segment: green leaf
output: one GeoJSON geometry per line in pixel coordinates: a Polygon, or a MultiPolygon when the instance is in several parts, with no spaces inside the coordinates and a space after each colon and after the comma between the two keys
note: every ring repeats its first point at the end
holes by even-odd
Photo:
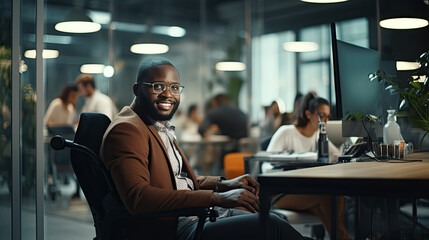
{"type": "Polygon", "coordinates": [[[410,122],[416,127],[417,127],[425,131],[429,131],[429,120],[426,120],[421,118],[417,116],[411,115],[409,115],[410,122]]]}
{"type": "Polygon", "coordinates": [[[412,80],[409,84],[416,89],[421,90],[422,88],[419,82],[413,81],[412,80]]]}
{"type": "Polygon", "coordinates": [[[411,115],[406,111],[401,111],[397,113],[396,114],[397,117],[403,117],[411,115]]]}
{"type": "Polygon", "coordinates": [[[402,109],[403,109],[408,105],[406,99],[403,99],[400,104],[399,108],[402,109]]]}

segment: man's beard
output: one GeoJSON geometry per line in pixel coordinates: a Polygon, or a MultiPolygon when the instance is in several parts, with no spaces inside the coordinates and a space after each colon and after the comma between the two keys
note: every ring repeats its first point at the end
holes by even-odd
{"type": "Polygon", "coordinates": [[[143,94],[142,93],[138,99],[137,97],[137,101],[138,101],[140,106],[144,108],[141,110],[151,118],[157,121],[165,121],[169,120],[173,117],[179,106],[179,102],[175,102],[175,103],[172,110],[171,110],[170,114],[167,115],[159,113],[159,112],[154,106],[152,102],[143,94]]]}

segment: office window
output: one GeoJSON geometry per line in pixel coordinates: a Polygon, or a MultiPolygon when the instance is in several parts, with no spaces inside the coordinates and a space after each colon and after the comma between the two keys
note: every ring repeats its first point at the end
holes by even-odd
{"type": "MultiPolygon", "coordinates": [[[[252,121],[257,121],[263,118],[262,106],[269,105],[275,98],[282,98],[286,106],[286,111],[292,111],[294,98],[298,92],[305,94],[310,91],[316,91],[318,95],[329,100],[334,107],[335,103],[335,89],[332,71],[331,57],[331,46],[330,25],[324,24],[304,28],[294,31],[290,30],[275,33],[265,34],[253,38],[252,60],[253,64],[252,73],[252,101],[257,104],[252,104],[252,121]],[[315,51],[298,53],[285,51],[282,46],[286,41],[309,41],[317,43],[319,48],[315,51]]],[[[369,47],[369,38],[368,21],[366,17],[336,22],[337,32],[337,38],[344,41],[364,47],[369,47]]]]}

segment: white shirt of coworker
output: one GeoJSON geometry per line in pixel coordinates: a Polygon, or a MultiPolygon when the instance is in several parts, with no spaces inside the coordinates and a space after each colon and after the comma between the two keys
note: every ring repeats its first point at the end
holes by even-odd
{"type": "Polygon", "coordinates": [[[101,113],[106,115],[107,116],[112,120],[113,116],[117,114],[118,112],[117,108],[111,99],[106,95],[102,93],[98,90],[95,90],[95,91],[90,97],[86,97],[85,100],[84,106],[82,108],[81,112],[88,112],[101,113]]]}
{"type": "Polygon", "coordinates": [[[75,110],[73,105],[69,104],[65,106],[60,98],[55,98],[50,104],[45,114],[44,118],[44,122],[45,126],[54,127],[54,126],[73,125],[75,110]]]}
{"type": "MultiPolygon", "coordinates": [[[[317,142],[319,134],[319,131],[316,131],[311,137],[307,137],[301,134],[295,126],[296,125],[283,125],[275,132],[271,139],[266,151],[269,152],[278,152],[287,150],[291,151],[291,149],[294,153],[307,152],[317,152],[317,142]]],[[[337,158],[333,155],[338,155],[340,152],[338,148],[331,142],[329,141],[329,147],[330,162],[335,162],[337,158]]]]}

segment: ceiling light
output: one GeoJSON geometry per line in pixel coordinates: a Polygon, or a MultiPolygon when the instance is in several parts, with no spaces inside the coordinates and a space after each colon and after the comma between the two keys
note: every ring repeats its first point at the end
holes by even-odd
{"type": "Polygon", "coordinates": [[[111,16],[112,15],[108,12],[98,11],[91,10],[88,10],[88,14],[89,16],[94,22],[102,24],[110,24],[111,16]]]}
{"type": "Polygon", "coordinates": [[[223,71],[242,71],[246,69],[246,65],[245,64],[241,62],[236,62],[231,61],[227,62],[220,62],[216,63],[215,68],[216,70],[223,71]]]}
{"type": "Polygon", "coordinates": [[[158,34],[167,35],[171,37],[182,37],[186,34],[186,30],[184,28],[176,26],[154,26],[151,28],[151,32],[158,34]]]}
{"type": "MultiPolygon", "coordinates": [[[[59,56],[59,52],[58,50],[54,50],[44,49],[42,53],[42,58],[44,59],[48,59],[57,58],[59,56]]],[[[32,49],[34,50],[28,50],[24,52],[24,56],[27,58],[30,58],[35,59],[36,57],[36,50],[32,49]]]]}
{"type": "Polygon", "coordinates": [[[143,44],[135,44],[131,46],[130,51],[137,54],[160,54],[168,52],[169,48],[168,46],[164,44],[149,43],[145,43],[143,44]]]}
{"type": "Polygon", "coordinates": [[[114,69],[113,67],[109,65],[110,66],[105,66],[103,71],[103,75],[108,78],[112,77],[114,74],[114,69]]]}
{"type": "Polygon", "coordinates": [[[380,21],[380,26],[384,28],[391,29],[415,29],[424,27],[428,26],[429,22],[425,19],[419,18],[408,18],[405,17],[401,18],[393,18],[385,19],[380,21]]]}
{"type": "Polygon", "coordinates": [[[418,62],[399,61],[397,61],[396,64],[396,69],[399,71],[413,70],[418,69],[420,65],[419,64],[418,62]]]}
{"type": "Polygon", "coordinates": [[[295,42],[287,42],[283,43],[283,47],[286,51],[297,52],[306,52],[315,51],[319,49],[319,45],[318,44],[314,42],[297,41],[295,42]]]}
{"type": "Polygon", "coordinates": [[[105,65],[101,64],[84,64],[80,67],[80,71],[81,73],[94,74],[99,74],[104,72],[105,65]]]}
{"type": "Polygon", "coordinates": [[[142,33],[147,32],[148,28],[148,26],[143,24],[130,23],[124,22],[120,22],[114,21],[113,24],[113,30],[118,31],[124,31],[129,32],[142,33]]]}
{"type": "Polygon", "coordinates": [[[417,76],[413,75],[412,77],[416,80],[413,80],[419,82],[424,83],[426,78],[426,75],[417,76]]]}
{"type": "Polygon", "coordinates": [[[91,18],[87,16],[84,10],[75,8],[66,16],[65,21],[57,23],[54,28],[58,31],[70,33],[87,33],[96,32],[100,30],[102,26],[98,23],[93,22],[91,18]]]}
{"type": "Polygon", "coordinates": [[[301,0],[302,2],[317,3],[336,3],[349,1],[347,0],[301,0]]]}

